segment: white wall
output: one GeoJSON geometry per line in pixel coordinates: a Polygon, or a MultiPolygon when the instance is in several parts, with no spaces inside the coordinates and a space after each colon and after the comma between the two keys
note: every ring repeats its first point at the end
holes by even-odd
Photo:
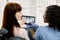
{"type": "Polygon", "coordinates": [[[5,5],[7,1],[5,0],[0,0],[0,30],[1,28],[3,16],[3,10],[5,5]]]}
{"type": "Polygon", "coordinates": [[[23,9],[22,11],[23,15],[25,15],[36,16],[33,14],[36,14],[36,8],[35,8],[37,4],[36,2],[35,4],[36,0],[9,0],[9,2],[16,2],[20,4],[21,4],[21,5],[23,9]],[[34,3],[34,1],[35,1],[35,2],[34,3]]]}
{"type": "Polygon", "coordinates": [[[60,7],[60,0],[57,0],[57,3],[60,7]]]}

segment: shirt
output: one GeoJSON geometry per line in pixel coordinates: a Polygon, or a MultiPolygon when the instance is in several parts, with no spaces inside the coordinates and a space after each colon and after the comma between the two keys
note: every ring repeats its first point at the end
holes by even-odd
{"type": "Polygon", "coordinates": [[[24,29],[22,28],[18,28],[14,27],[14,36],[19,37],[25,38],[26,40],[30,40],[28,36],[28,32],[24,29]]]}
{"type": "Polygon", "coordinates": [[[60,40],[60,31],[57,30],[47,26],[43,26],[45,27],[39,27],[35,33],[34,38],[36,40],[60,40]]]}

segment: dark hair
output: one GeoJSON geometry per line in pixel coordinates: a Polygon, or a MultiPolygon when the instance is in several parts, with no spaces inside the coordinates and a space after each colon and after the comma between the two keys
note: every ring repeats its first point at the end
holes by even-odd
{"type": "Polygon", "coordinates": [[[47,22],[49,23],[49,27],[53,27],[52,28],[60,30],[60,6],[56,5],[51,5],[47,7],[46,14],[45,14],[47,22]]]}
{"type": "Polygon", "coordinates": [[[6,28],[9,32],[8,31],[9,36],[13,36],[13,27],[15,26],[16,27],[20,27],[19,22],[18,24],[17,20],[15,16],[15,13],[21,11],[22,10],[21,6],[17,3],[7,3],[4,10],[3,17],[3,21],[2,28],[6,28]]]}

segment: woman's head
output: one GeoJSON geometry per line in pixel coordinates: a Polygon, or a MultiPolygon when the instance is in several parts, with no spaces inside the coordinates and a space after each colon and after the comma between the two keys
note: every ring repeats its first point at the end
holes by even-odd
{"type": "Polygon", "coordinates": [[[7,17],[11,17],[12,19],[15,19],[13,17],[15,17],[15,15],[17,12],[21,12],[22,10],[21,6],[18,3],[8,3],[8,4],[7,3],[4,10],[4,15],[5,15],[5,18],[7,16],[7,17]],[[7,15],[8,15],[8,16],[7,15]]]}
{"type": "Polygon", "coordinates": [[[60,30],[60,26],[59,28],[60,24],[60,6],[54,5],[50,5],[52,6],[48,6],[46,11],[45,13],[45,17],[46,21],[50,24],[48,25],[54,28],[56,28],[60,30]]]}
{"type": "Polygon", "coordinates": [[[17,3],[7,3],[4,10],[3,21],[3,25],[7,25],[9,23],[13,24],[14,26],[14,24],[17,25],[18,23],[17,22],[17,18],[18,20],[20,16],[21,19],[21,15],[20,15],[22,10],[21,6],[17,3]],[[17,16],[17,14],[18,14],[18,15],[17,16]]]}
{"type": "Polygon", "coordinates": [[[22,7],[17,3],[7,3],[4,9],[3,18],[3,22],[2,27],[7,29],[12,33],[11,29],[12,30],[13,30],[13,26],[20,27],[19,23],[16,21],[20,19],[22,15],[21,16],[22,7]]]}

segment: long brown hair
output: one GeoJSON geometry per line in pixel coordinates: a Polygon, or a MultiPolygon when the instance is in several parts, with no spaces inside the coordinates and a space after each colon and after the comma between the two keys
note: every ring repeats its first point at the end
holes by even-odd
{"type": "Polygon", "coordinates": [[[3,17],[3,21],[2,28],[4,28],[8,30],[9,31],[8,34],[9,36],[13,36],[13,28],[14,26],[19,27],[20,27],[19,22],[18,24],[17,20],[15,16],[15,13],[21,11],[22,10],[21,6],[17,3],[7,3],[4,9],[3,17]]]}

